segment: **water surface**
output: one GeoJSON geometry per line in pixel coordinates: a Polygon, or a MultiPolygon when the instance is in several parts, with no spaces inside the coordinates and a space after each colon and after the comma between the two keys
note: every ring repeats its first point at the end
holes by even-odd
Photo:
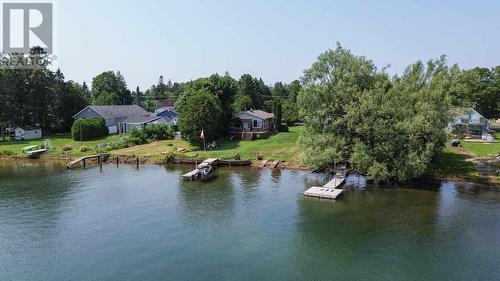
{"type": "Polygon", "coordinates": [[[301,193],[310,186],[324,183],[324,177],[304,172],[263,169],[219,169],[217,178],[209,183],[181,182],[179,177],[190,167],[141,166],[139,170],[132,166],[105,165],[102,171],[97,167],[67,171],[63,163],[35,161],[0,161],[0,280],[397,280],[500,280],[500,193],[446,181],[421,186],[389,189],[367,186],[360,177],[350,177],[344,199],[334,202],[302,197],[301,193]]]}

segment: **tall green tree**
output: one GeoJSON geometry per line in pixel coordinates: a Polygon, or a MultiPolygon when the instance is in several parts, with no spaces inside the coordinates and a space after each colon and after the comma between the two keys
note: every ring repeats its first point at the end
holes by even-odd
{"type": "Polygon", "coordinates": [[[234,109],[239,112],[249,110],[252,108],[252,101],[250,97],[248,96],[243,96],[239,95],[235,100],[234,105],[234,109]]]}
{"type": "Polygon", "coordinates": [[[269,87],[264,83],[262,79],[258,79],[253,77],[249,74],[243,74],[238,82],[238,94],[241,96],[249,96],[252,100],[252,107],[255,109],[262,109],[266,97],[271,97],[271,91],[269,87]]]}
{"type": "MultiPolygon", "coordinates": [[[[67,130],[72,121],[73,111],[77,109],[79,110],[88,104],[84,97],[82,87],[78,84],[71,81],[65,82],[64,76],[60,70],[52,71],[44,66],[36,68],[26,69],[4,68],[0,70],[0,123],[10,127],[17,126],[34,126],[41,127],[44,132],[57,132],[67,130]]],[[[22,56],[32,56],[36,58],[42,58],[46,56],[42,48],[33,48],[30,54],[22,56]]],[[[19,55],[10,55],[3,58],[7,60],[17,60],[19,55]]]]}
{"type": "Polygon", "coordinates": [[[406,181],[424,174],[437,151],[442,147],[445,139],[444,131],[449,115],[450,101],[447,91],[450,87],[449,72],[444,57],[428,62],[427,66],[419,62],[408,67],[402,76],[391,80],[385,72],[378,72],[374,64],[364,57],[355,56],[348,50],[338,45],[336,49],[322,53],[312,67],[304,72],[303,82],[304,88],[300,93],[298,98],[305,124],[305,128],[300,142],[305,151],[305,161],[311,164],[325,167],[340,162],[349,162],[354,169],[373,179],[385,181],[391,180],[406,181]]]}
{"type": "Polygon", "coordinates": [[[104,101],[112,101],[112,104],[131,104],[133,100],[130,90],[128,89],[125,81],[123,77],[119,71],[115,72],[111,71],[107,71],[100,74],[93,78],[92,83],[92,91],[91,89],[93,103],[95,104],[98,100],[99,96],[104,93],[107,93],[108,97],[106,97],[99,99],[99,103],[102,103],[104,101]],[[115,99],[110,99],[109,96],[110,92],[116,94],[117,98],[115,99]]]}
{"type": "Polygon", "coordinates": [[[178,120],[179,128],[181,131],[184,138],[194,145],[201,146],[202,141],[200,138],[201,131],[203,130],[207,142],[217,139],[219,135],[218,129],[218,124],[222,114],[222,110],[220,103],[214,95],[205,90],[197,90],[197,91],[190,93],[183,102],[182,106],[178,107],[180,115],[178,120]]]}
{"type": "Polygon", "coordinates": [[[274,99],[273,102],[273,108],[274,118],[273,123],[274,121],[274,127],[278,130],[280,129],[282,122],[282,106],[281,99],[274,99]]]}
{"type": "Polygon", "coordinates": [[[217,122],[217,129],[216,137],[222,137],[227,135],[229,128],[229,124],[232,118],[233,112],[233,104],[238,90],[236,81],[227,74],[223,76],[215,74],[207,78],[201,78],[188,82],[183,85],[183,92],[176,103],[176,109],[181,110],[186,100],[191,95],[200,91],[203,91],[211,94],[215,96],[221,109],[221,113],[217,122]]]}
{"type": "Polygon", "coordinates": [[[272,96],[276,98],[284,98],[288,97],[288,90],[286,86],[281,82],[276,82],[273,87],[271,91],[272,92],[272,96]]]}

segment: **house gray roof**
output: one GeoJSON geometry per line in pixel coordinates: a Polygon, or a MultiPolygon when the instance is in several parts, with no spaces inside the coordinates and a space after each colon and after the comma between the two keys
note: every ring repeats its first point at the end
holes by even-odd
{"type": "Polygon", "coordinates": [[[245,111],[237,113],[236,115],[239,115],[245,113],[256,117],[262,119],[267,119],[274,118],[274,114],[273,113],[269,113],[265,111],[261,110],[248,110],[250,111],[245,111]]]}
{"type": "Polygon", "coordinates": [[[157,123],[162,124],[169,124],[174,118],[166,116],[162,116],[157,120],[155,120],[157,123]]]}
{"type": "Polygon", "coordinates": [[[147,123],[160,119],[160,117],[154,116],[128,116],[130,117],[126,117],[123,122],[126,123],[138,123],[143,124],[147,123]]]}
{"type": "Polygon", "coordinates": [[[149,112],[137,105],[106,105],[104,106],[92,105],[85,108],[81,111],[74,115],[75,118],[77,116],[86,109],[89,108],[96,112],[104,118],[116,118],[120,117],[139,116],[149,116],[150,114],[149,112]]]}

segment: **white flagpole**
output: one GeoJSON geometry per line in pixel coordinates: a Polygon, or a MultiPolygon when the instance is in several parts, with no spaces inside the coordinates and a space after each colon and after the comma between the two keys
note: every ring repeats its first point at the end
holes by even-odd
{"type": "Polygon", "coordinates": [[[206,149],[205,136],[204,129],[202,129],[203,135],[203,139],[204,151],[206,151],[206,149]]]}

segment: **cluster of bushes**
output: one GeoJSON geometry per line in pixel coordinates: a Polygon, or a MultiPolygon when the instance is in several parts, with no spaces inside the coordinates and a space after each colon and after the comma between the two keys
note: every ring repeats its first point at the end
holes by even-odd
{"type": "Polygon", "coordinates": [[[69,145],[63,145],[62,148],[63,151],[71,151],[73,148],[69,145]]]}
{"type": "Polygon", "coordinates": [[[138,127],[134,128],[129,137],[128,141],[136,145],[143,144],[147,143],[151,141],[168,140],[174,139],[175,135],[175,131],[173,127],[168,125],[152,124],[144,127],[138,127]]]}
{"type": "Polygon", "coordinates": [[[90,118],[86,119],[77,119],[73,124],[71,130],[72,136],[74,140],[79,141],[84,141],[89,140],[100,137],[107,136],[109,132],[104,119],[102,118],[90,118]]]}
{"type": "Polygon", "coordinates": [[[288,125],[282,124],[280,124],[277,129],[280,132],[289,132],[289,128],[288,125]]]}
{"type": "Polygon", "coordinates": [[[9,150],[0,150],[0,157],[11,157],[15,155],[15,153],[13,151],[9,150]]]}

